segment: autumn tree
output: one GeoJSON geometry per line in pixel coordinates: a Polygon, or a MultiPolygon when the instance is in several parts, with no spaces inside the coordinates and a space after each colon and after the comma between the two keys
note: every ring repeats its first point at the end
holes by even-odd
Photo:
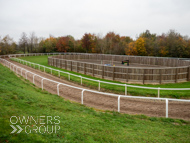
{"type": "Polygon", "coordinates": [[[45,42],[45,39],[43,38],[39,38],[38,51],[40,53],[45,53],[46,51],[46,47],[44,46],[45,42]]]}
{"type": "Polygon", "coordinates": [[[15,42],[13,40],[9,35],[5,35],[7,36],[3,37],[3,39],[0,39],[0,54],[12,54],[16,52],[16,48],[17,46],[15,42]]]}
{"type": "Polygon", "coordinates": [[[76,40],[75,43],[75,52],[79,52],[84,53],[87,51],[83,48],[82,44],[82,40],[76,40]]]}
{"type": "Polygon", "coordinates": [[[135,43],[136,51],[137,51],[137,55],[142,56],[146,56],[147,54],[147,52],[145,46],[145,42],[144,38],[141,37],[137,39],[135,43]]]}
{"type": "Polygon", "coordinates": [[[116,48],[115,46],[113,50],[114,54],[120,55],[124,55],[125,54],[126,42],[126,37],[124,36],[119,37],[121,36],[117,37],[120,39],[117,41],[117,44],[116,48]]]}
{"type": "Polygon", "coordinates": [[[67,36],[63,37],[59,37],[57,42],[56,45],[57,51],[62,52],[67,52],[67,51],[69,48],[69,37],[65,37],[67,36]]]}
{"type": "Polygon", "coordinates": [[[45,52],[49,52],[47,53],[52,52],[56,51],[56,47],[57,39],[52,36],[48,37],[50,38],[45,39],[42,43],[43,43],[43,47],[45,50],[45,52]]]}
{"type": "Polygon", "coordinates": [[[113,51],[117,51],[119,47],[120,37],[119,35],[114,33],[115,32],[108,32],[105,37],[106,41],[107,53],[112,54],[115,52],[113,51]]]}
{"type": "Polygon", "coordinates": [[[135,44],[135,42],[131,42],[127,44],[126,43],[125,54],[128,55],[137,55],[137,50],[135,44]]]}
{"type": "Polygon", "coordinates": [[[38,38],[33,31],[27,38],[27,34],[23,32],[19,41],[19,46],[17,46],[15,42],[8,35],[0,39],[0,54],[5,54],[14,53],[19,51],[23,51],[24,53],[29,52],[53,52],[57,51],[62,52],[89,52],[108,54],[116,54],[121,55],[125,54],[128,55],[151,56],[171,57],[190,58],[190,38],[187,36],[182,36],[179,32],[178,34],[175,30],[171,30],[167,33],[163,33],[162,35],[151,34],[149,30],[144,31],[146,32],[141,33],[139,37],[135,40],[134,40],[128,36],[121,36],[113,32],[108,32],[105,36],[86,33],[84,35],[80,40],[75,40],[71,35],[55,38],[57,37],[50,36],[47,38],[38,38]]]}
{"type": "Polygon", "coordinates": [[[148,56],[152,56],[156,55],[158,51],[157,47],[156,38],[156,34],[151,34],[149,30],[147,30],[141,34],[140,33],[140,37],[142,37],[143,38],[145,42],[145,46],[147,53],[148,56]]]}
{"type": "Polygon", "coordinates": [[[106,50],[106,41],[104,37],[103,38],[102,34],[99,34],[95,36],[95,40],[96,38],[95,42],[96,46],[95,44],[95,50],[98,54],[99,53],[105,54],[106,50]]]}
{"type": "Polygon", "coordinates": [[[69,47],[68,51],[71,52],[75,52],[76,48],[76,42],[73,36],[69,35],[67,35],[68,39],[68,47],[69,47]]]}
{"type": "Polygon", "coordinates": [[[82,47],[85,49],[86,53],[89,52],[93,52],[94,51],[95,53],[95,35],[94,34],[90,34],[89,32],[89,34],[85,33],[81,40],[82,44],[82,47]]]}
{"type": "Polygon", "coordinates": [[[127,36],[125,36],[124,39],[126,44],[131,43],[129,42],[133,42],[133,39],[131,37],[127,36]]]}

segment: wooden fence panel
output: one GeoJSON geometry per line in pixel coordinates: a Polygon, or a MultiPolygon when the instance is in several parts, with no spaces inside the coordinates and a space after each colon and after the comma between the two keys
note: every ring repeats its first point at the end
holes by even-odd
{"type": "Polygon", "coordinates": [[[48,58],[48,64],[57,67],[86,74],[99,77],[104,78],[121,81],[130,82],[140,82],[144,84],[145,83],[154,83],[152,84],[159,83],[172,83],[177,82],[186,81],[190,80],[190,66],[189,68],[190,62],[188,61],[183,61],[178,59],[168,58],[151,57],[133,56],[115,55],[93,54],[80,54],[82,53],[77,54],[73,53],[75,54],[68,54],[49,57],[48,58]],[[151,65],[166,66],[166,68],[160,67],[162,68],[152,68],[120,67],[105,66],[104,64],[110,64],[119,63],[123,60],[129,60],[130,63],[135,63],[147,65],[151,65]],[[92,60],[97,63],[102,63],[102,66],[101,64],[97,64],[84,62],[74,61],[77,60],[87,60],[88,62],[88,59],[92,60]],[[186,66],[184,67],[179,67],[181,66],[186,66]]]}

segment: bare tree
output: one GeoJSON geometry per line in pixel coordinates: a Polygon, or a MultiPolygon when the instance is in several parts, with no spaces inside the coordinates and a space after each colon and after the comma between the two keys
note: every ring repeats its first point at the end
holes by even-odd
{"type": "Polygon", "coordinates": [[[35,51],[33,50],[34,46],[34,41],[36,37],[34,32],[30,33],[30,35],[28,39],[28,45],[31,53],[35,51]]]}
{"type": "Polygon", "coordinates": [[[28,40],[27,36],[25,32],[24,31],[21,35],[21,38],[19,40],[19,46],[22,51],[23,49],[23,51],[25,54],[27,50],[29,54],[29,48],[27,48],[28,46],[28,40]]]}
{"type": "Polygon", "coordinates": [[[96,37],[96,49],[97,53],[101,53],[104,54],[106,49],[106,41],[103,37],[102,34],[98,34],[96,37]]]}
{"type": "Polygon", "coordinates": [[[33,49],[35,53],[37,53],[39,49],[39,44],[40,40],[37,36],[36,38],[35,36],[33,44],[34,48],[33,46],[34,49],[33,49]]]}

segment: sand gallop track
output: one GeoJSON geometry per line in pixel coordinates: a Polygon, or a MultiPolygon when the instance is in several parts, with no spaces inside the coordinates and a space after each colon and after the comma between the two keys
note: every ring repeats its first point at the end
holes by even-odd
{"type": "MultiPolygon", "coordinates": [[[[165,117],[166,104],[165,101],[157,100],[138,99],[126,98],[122,98],[121,96],[120,105],[120,111],[121,113],[134,114],[142,114],[150,116],[161,117],[165,117]]],[[[118,107],[117,102],[118,104],[118,99],[119,98],[106,95],[92,93],[85,91],[84,94],[84,105],[95,108],[105,110],[117,111],[118,107]]],[[[169,101],[169,112],[168,116],[171,118],[177,118],[181,119],[190,120],[190,103],[188,102],[179,102],[169,101]]],[[[27,70],[44,77],[52,80],[82,88],[89,89],[59,78],[54,76],[50,74],[45,73],[27,66],[21,64],[7,59],[8,61],[13,63],[27,70]]],[[[67,99],[81,103],[81,90],[77,89],[75,89],[61,85],[60,86],[60,94],[63,98],[67,99]]],[[[43,81],[44,85],[44,89],[53,94],[57,94],[57,84],[54,83],[46,80],[43,81]]],[[[41,88],[41,78],[37,77],[39,78],[35,78],[35,85],[41,88]]],[[[29,73],[27,73],[27,79],[32,82],[33,82],[33,75],[29,73]]],[[[26,72],[24,70],[21,75],[26,76],[26,72]]],[[[21,74],[21,71],[22,70],[18,69],[18,74],[21,74]]]]}

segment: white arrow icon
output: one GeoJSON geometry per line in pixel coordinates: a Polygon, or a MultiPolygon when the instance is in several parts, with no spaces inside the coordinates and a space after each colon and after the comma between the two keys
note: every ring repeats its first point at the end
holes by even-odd
{"type": "MultiPolygon", "coordinates": [[[[17,131],[17,127],[16,129],[13,125],[9,125],[13,128],[13,131],[10,133],[15,133],[17,131]]],[[[16,133],[19,133],[23,130],[19,125],[15,125],[19,128],[19,131],[16,133]]]]}
{"type": "Polygon", "coordinates": [[[15,125],[20,129],[17,133],[19,133],[23,130],[19,125],[15,125]]]}
{"type": "Polygon", "coordinates": [[[10,125],[14,130],[10,133],[13,133],[18,130],[12,125],[10,125]]]}

